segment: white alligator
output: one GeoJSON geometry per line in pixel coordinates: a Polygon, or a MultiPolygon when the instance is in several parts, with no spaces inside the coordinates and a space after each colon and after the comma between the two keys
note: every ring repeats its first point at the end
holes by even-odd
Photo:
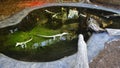
{"type": "Polygon", "coordinates": [[[49,36],[43,35],[37,35],[39,36],[47,38],[53,38],[53,40],[56,40],[56,37],[60,37],[61,40],[64,35],[68,35],[68,33],[66,32],[62,32],[64,33],[53,35],[49,36]]]}
{"type": "Polygon", "coordinates": [[[32,38],[28,40],[23,42],[17,42],[15,46],[18,47],[16,46],[21,46],[22,48],[26,48],[27,45],[26,44],[31,41],[32,41],[32,38]]]}

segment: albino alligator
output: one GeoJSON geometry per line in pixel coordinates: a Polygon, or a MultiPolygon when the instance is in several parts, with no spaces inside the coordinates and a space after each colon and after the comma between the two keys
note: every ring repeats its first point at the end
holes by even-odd
{"type": "Polygon", "coordinates": [[[61,40],[63,36],[69,34],[65,32],[63,32],[63,33],[50,36],[42,35],[37,35],[39,36],[49,38],[53,38],[53,40],[56,40],[56,37],[60,37],[61,40]]]}
{"type": "Polygon", "coordinates": [[[32,41],[32,38],[28,40],[23,42],[17,42],[15,46],[21,46],[23,48],[27,46],[26,44],[31,41],[32,41]]]}

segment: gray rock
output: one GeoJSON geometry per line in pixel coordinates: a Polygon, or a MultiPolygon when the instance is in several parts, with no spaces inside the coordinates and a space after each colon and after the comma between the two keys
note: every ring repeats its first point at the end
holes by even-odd
{"type": "Polygon", "coordinates": [[[120,37],[120,29],[116,29],[106,28],[107,31],[109,35],[119,35],[120,37]]]}

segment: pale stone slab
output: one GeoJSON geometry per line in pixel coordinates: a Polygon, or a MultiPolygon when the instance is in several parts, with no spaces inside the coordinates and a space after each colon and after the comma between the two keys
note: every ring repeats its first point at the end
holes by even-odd
{"type": "Polygon", "coordinates": [[[120,35],[120,29],[116,29],[106,28],[107,31],[109,35],[120,35]]]}

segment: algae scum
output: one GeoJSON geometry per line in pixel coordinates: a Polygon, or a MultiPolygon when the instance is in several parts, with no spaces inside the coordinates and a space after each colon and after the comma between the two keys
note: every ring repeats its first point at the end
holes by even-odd
{"type": "Polygon", "coordinates": [[[114,14],[113,13],[100,10],[90,9],[81,8],[75,7],[48,7],[46,8],[38,9],[31,12],[18,24],[13,26],[10,26],[5,28],[1,28],[0,31],[0,52],[6,55],[15,59],[26,61],[35,61],[39,62],[39,61],[43,62],[56,60],[73,54],[77,52],[77,38],[78,34],[82,33],[84,36],[86,41],[88,40],[91,35],[93,31],[87,27],[88,23],[87,25],[88,18],[92,16],[96,20],[103,23],[99,23],[101,28],[120,28],[120,22],[119,17],[113,17],[107,18],[103,16],[108,15],[114,14]],[[72,18],[68,18],[69,13],[69,9],[74,9],[79,12],[78,13],[79,15],[72,18]],[[26,42],[28,42],[25,44],[17,45],[18,41],[19,43],[26,42]],[[63,33],[69,33],[65,35],[64,35],[60,38],[61,37],[57,35],[61,35],[63,33]],[[54,37],[41,37],[43,36],[56,36],[54,40],[54,37]]]}

